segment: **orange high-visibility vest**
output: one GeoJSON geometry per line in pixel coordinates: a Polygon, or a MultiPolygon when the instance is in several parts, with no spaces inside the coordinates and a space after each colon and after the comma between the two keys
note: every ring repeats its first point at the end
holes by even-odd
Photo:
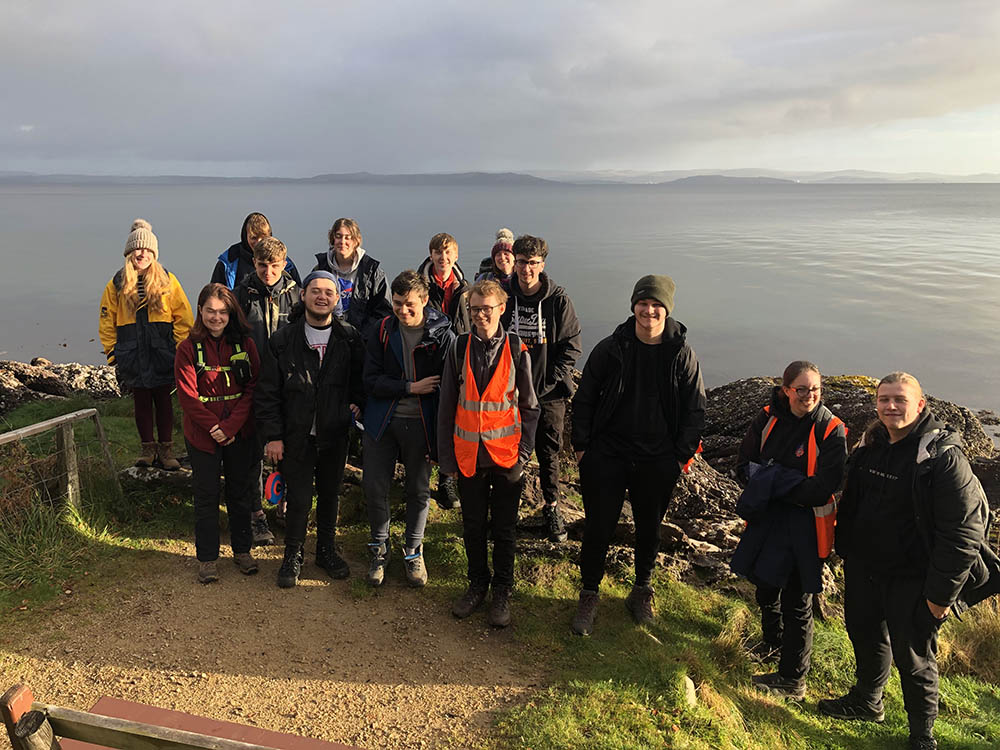
{"type": "Polygon", "coordinates": [[[502,468],[511,468],[517,463],[521,436],[521,421],[518,407],[514,365],[510,347],[510,337],[506,336],[495,370],[483,393],[480,395],[471,366],[471,336],[466,345],[463,369],[464,375],[459,390],[454,429],[454,441],[456,461],[463,476],[471,477],[475,474],[479,444],[482,442],[492,460],[502,468]]]}
{"type": "MultiPolygon", "coordinates": [[[[832,494],[829,500],[824,506],[813,507],[817,540],[817,546],[818,556],[822,559],[829,557],[833,549],[837,508],[835,497],[832,494]]],[[[815,433],[815,421],[810,429],[807,444],[807,476],[812,478],[816,473],[819,449],[815,433]]],[[[763,429],[761,437],[761,451],[764,445],[777,421],[777,417],[771,415],[763,429]]],[[[845,424],[837,417],[831,414],[831,418],[826,427],[822,440],[826,439],[838,426],[845,424]]],[[[769,414],[769,406],[765,406],[764,411],[769,414]]]]}

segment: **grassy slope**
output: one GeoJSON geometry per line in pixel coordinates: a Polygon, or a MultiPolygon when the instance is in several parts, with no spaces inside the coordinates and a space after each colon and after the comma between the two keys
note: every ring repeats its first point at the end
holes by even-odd
{"type": "MultiPolygon", "coordinates": [[[[886,696],[887,720],[884,726],[829,721],[816,714],[815,699],[843,693],[851,684],[853,656],[841,622],[819,623],[807,701],[802,705],[770,698],[752,689],[749,677],[760,667],[746,658],[743,645],[760,633],[748,599],[684,585],[662,570],[656,580],[658,618],[651,628],[635,628],[623,607],[629,571],[612,571],[604,586],[595,634],[587,639],[571,636],[568,625],[575,608],[579,579],[575,563],[576,547],[567,546],[561,559],[520,553],[517,564],[519,583],[514,605],[516,636],[523,658],[548,666],[551,680],[531,701],[500,716],[485,748],[566,748],[844,748],[905,747],[906,723],[898,681],[894,674],[886,696]],[[698,705],[689,708],[684,697],[683,679],[686,674],[697,685],[698,705]]],[[[128,561],[154,547],[171,546],[178,530],[190,528],[190,500],[167,491],[146,498],[90,504],[82,514],[43,513],[30,521],[34,534],[2,535],[0,542],[0,626],[18,607],[29,607],[44,618],[45,603],[91,570],[100,569],[103,586],[127,577],[128,561]]],[[[944,676],[938,734],[944,747],[982,749],[1000,746],[1000,690],[994,685],[959,675],[944,676]]],[[[465,558],[457,516],[432,509],[425,552],[432,578],[426,592],[443,606],[463,590],[465,558]]],[[[972,668],[998,679],[1000,616],[987,608],[976,617],[946,625],[942,650],[948,666],[972,668]]],[[[99,404],[118,461],[128,463],[136,446],[130,401],[99,404]]],[[[43,402],[27,405],[6,417],[11,428],[91,405],[84,398],[68,402],[43,402]]],[[[342,542],[359,557],[368,533],[362,524],[345,528],[342,542]]],[[[358,597],[378,596],[357,577],[352,589],[358,597]]],[[[358,503],[357,488],[351,488],[344,506],[358,503]]]]}

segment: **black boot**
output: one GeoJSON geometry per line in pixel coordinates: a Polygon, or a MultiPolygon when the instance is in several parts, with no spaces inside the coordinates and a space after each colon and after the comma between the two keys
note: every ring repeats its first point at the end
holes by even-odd
{"type": "Polygon", "coordinates": [[[283,561],[277,576],[277,586],[283,588],[289,588],[293,587],[297,584],[301,569],[303,557],[302,552],[302,546],[298,544],[286,544],[285,548],[283,561]]]}
{"type": "Polygon", "coordinates": [[[350,573],[349,565],[338,553],[332,540],[323,542],[317,541],[316,554],[316,564],[327,572],[328,575],[335,579],[345,579],[349,577],[350,573]]]}

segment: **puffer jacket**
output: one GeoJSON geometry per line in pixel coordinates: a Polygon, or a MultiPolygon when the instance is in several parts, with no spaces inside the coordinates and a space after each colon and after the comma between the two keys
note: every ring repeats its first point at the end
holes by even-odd
{"type": "Polygon", "coordinates": [[[186,338],[193,323],[192,310],[183,289],[175,276],[168,272],[169,286],[163,296],[164,311],[150,310],[147,299],[134,311],[130,311],[120,296],[123,274],[120,270],[106,285],[100,304],[99,335],[108,363],[115,366],[119,382],[123,387],[147,389],[174,383],[174,358],[177,345],[186,338]]]}

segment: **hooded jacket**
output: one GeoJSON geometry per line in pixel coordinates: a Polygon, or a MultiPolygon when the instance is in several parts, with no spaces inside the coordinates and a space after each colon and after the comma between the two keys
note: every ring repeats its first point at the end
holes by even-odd
{"type": "Polygon", "coordinates": [[[541,288],[533,295],[526,295],[521,288],[519,279],[515,276],[507,287],[511,295],[501,321],[505,329],[517,334],[531,353],[532,375],[538,401],[545,401],[571,397],[573,393],[573,370],[582,352],[581,326],[573,305],[564,288],[552,282],[546,273],[540,274],[541,288]]]}
{"type": "MultiPolygon", "coordinates": [[[[241,231],[241,242],[232,245],[219,256],[211,277],[211,283],[221,283],[233,291],[247,275],[255,275],[255,267],[252,249],[247,242],[247,224],[252,214],[245,218],[241,231]]],[[[290,258],[286,258],[286,264],[285,269],[300,287],[301,279],[299,273],[290,258]]]]}
{"type": "Polygon", "coordinates": [[[183,289],[175,276],[168,271],[169,286],[163,297],[164,311],[151,310],[147,301],[142,302],[135,311],[130,311],[120,298],[123,274],[120,270],[106,285],[100,304],[99,335],[109,365],[114,365],[119,383],[126,388],[153,388],[174,383],[174,358],[177,345],[186,338],[193,323],[192,310],[183,289]]]}
{"type": "Polygon", "coordinates": [[[456,263],[453,267],[452,272],[457,282],[457,287],[452,296],[448,309],[444,309],[445,292],[435,281],[432,259],[428,256],[419,266],[418,271],[428,283],[429,291],[429,306],[443,313],[449,318],[454,332],[459,335],[471,331],[471,322],[467,306],[468,290],[470,286],[460,266],[456,263]]]}
{"type": "MultiPolygon", "coordinates": [[[[631,316],[618,326],[612,335],[600,341],[591,353],[584,368],[579,388],[573,400],[571,441],[576,451],[585,451],[600,434],[613,415],[628,381],[633,358],[632,351],[638,342],[635,333],[635,317],[631,316]]],[[[699,363],[693,350],[686,342],[686,328],[672,317],[668,317],[662,340],[663,355],[669,359],[659,391],[659,400],[671,434],[674,456],[680,463],[690,460],[697,450],[704,427],[706,399],[699,363]]]]}
{"type": "MultiPolygon", "coordinates": [[[[344,319],[358,330],[364,342],[371,332],[385,316],[392,314],[392,307],[389,300],[387,278],[378,261],[366,253],[364,249],[359,247],[354,267],[355,277],[352,290],[346,305],[340,304],[348,310],[343,315],[344,319]]],[[[312,270],[323,270],[332,273],[339,278],[346,277],[332,259],[333,249],[315,255],[317,263],[312,270]]]]}
{"type": "MultiPolygon", "coordinates": [[[[404,350],[398,319],[392,314],[377,326],[368,337],[364,371],[364,382],[367,399],[364,415],[365,430],[374,440],[380,440],[392,418],[400,399],[410,395],[403,362],[404,350]]],[[[424,311],[424,331],[421,340],[412,353],[415,380],[442,374],[445,357],[455,339],[447,316],[427,306],[424,311]]],[[[437,458],[437,411],[440,395],[439,389],[430,394],[417,395],[421,409],[421,418],[429,457],[437,458]]]]}
{"type": "Polygon", "coordinates": [[[261,357],[261,372],[256,392],[255,405],[257,429],[264,443],[283,439],[287,450],[298,451],[304,447],[315,423],[317,448],[322,449],[336,443],[354,421],[348,404],[364,405],[364,393],[362,379],[364,348],[357,331],[350,325],[333,318],[328,346],[321,364],[318,353],[308,347],[305,335],[305,317],[299,305],[293,313],[288,325],[278,330],[269,340],[261,357]]]}
{"type": "Polygon", "coordinates": [[[978,483],[961,448],[961,436],[936,418],[927,407],[909,434],[897,443],[890,443],[887,430],[880,426],[869,432],[849,460],[847,479],[838,514],[835,550],[845,559],[861,561],[872,573],[889,577],[923,577],[925,598],[941,606],[954,605],[978,560],[986,529],[978,483]]]}
{"type": "Polygon", "coordinates": [[[236,288],[235,295],[252,328],[251,334],[256,344],[258,351],[262,351],[270,337],[279,329],[288,323],[289,317],[294,306],[300,299],[300,288],[287,272],[283,272],[281,277],[272,290],[268,289],[255,273],[249,274],[236,288]]]}

